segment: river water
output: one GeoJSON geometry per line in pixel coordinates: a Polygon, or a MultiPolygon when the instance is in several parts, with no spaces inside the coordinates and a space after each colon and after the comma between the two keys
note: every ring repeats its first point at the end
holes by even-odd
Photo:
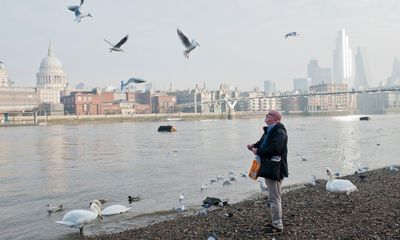
{"type": "MultiPolygon", "coordinates": [[[[133,208],[127,213],[116,216],[106,217],[102,223],[95,222],[85,226],[84,233],[88,235],[115,232],[149,223],[153,219],[161,219],[177,205],[179,194],[184,192],[186,208],[193,210],[199,209],[203,199],[208,196],[228,198],[230,204],[259,194],[259,182],[238,175],[249,170],[253,156],[246,148],[246,144],[257,142],[262,133],[263,118],[249,119],[161,122],[141,122],[98,124],[58,125],[6,128],[0,128],[0,239],[71,239],[76,237],[78,230],[55,223],[70,209],[87,209],[91,199],[106,199],[105,207],[112,204],[122,204],[133,208]],[[228,188],[224,188],[221,182],[210,184],[210,178],[219,175],[227,176],[232,169],[239,179],[228,188]],[[179,130],[174,133],[157,133],[157,127],[163,124],[173,124],[179,130]],[[63,204],[66,211],[58,212],[48,215],[45,204],[63,204]],[[142,200],[131,204],[127,202],[127,195],[140,195],[142,200]],[[200,191],[200,185],[209,184],[207,189],[200,191]]],[[[400,115],[372,115],[370,121],[359,121],[359,116],[317,117],[284,116],[283,122],[288,130],[289,140],[289,154],[288,159],[290,175],[284,182],[284,186],[308,181],[311,175],[326,179],[325,169],[328,165],[333,171],[348,174],[354,173],[358,166],[367,166],[371,169],[385,167],[399,163],[400,115]]]]}

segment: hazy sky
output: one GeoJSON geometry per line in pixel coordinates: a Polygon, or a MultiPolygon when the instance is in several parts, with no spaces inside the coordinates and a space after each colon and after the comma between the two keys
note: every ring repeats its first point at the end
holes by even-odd
{"type": "Polygon", "coordinates": [[[366,49],[372,80],[371,85],[376,85],[391,75],[393,58],[400,55],[400,0],[231,0],[116,0],[110,1],[86,0],[81,11],[91,12],[94,18],[84,18],[80,24],[74,22],[74,13],[68,10],[67,6],[79,4],[79,0],[1,0],[0,61],[4,62],[10,78],[15,82],[15,86],[35,86],[40,63],[47,54],[48,44],[52,39],[55,56],[59,58],[72,86],[84,81],[86,85],[103,87],[110,85],[119,86],[119,82],[133,76],[142,78],[153,83],[157,89],[167,89],[171,82],[176,89],[193,88],[196,83],[201,85],[205,82],[208,89],[217,89],[222,82],[237,87],[241,90],[250,90],[257,86],[263,89],[263,80],[274,80],[278,90],[291,90],[293,78],[307,77],[307,65],[310,59],[318,59],[321,67],[332,67],[332,52],[334,48],[337,32],[344,27],[348,31],[353,53],[358,45],[366,49]],[[184,48],[175,32],[178,26],[190,39],[195,38],[201,46],[192,51],[189,60],[182,55],[184,48]],[[124,46],[125,52],[109,52],[104,38],[112,42],[117,42],[129,32],[130,38],[124,46]],[[284,40],[283,34],[296,30],[301,36],[284,40]]]}

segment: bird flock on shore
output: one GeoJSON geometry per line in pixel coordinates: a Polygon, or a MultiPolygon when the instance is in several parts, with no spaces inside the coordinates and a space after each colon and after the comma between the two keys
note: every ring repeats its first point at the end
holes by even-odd
{"type": "MultiPolygon", "coordinates": [[[[83,227],[88,224],[97,220],[101,221],[104,217],[128,212],[132,208],[119,204],[112,205],[102,209],[102,204],[108,202],[102,198],[97,200],[92,200],[89,204],[89,209],[77,209],[68,211],[63,217],[62,220],[55,222],[70,227],[79,229],[79,233],[83,236],[83,227]]],[[[223,188],[231,188],[233,183],[236,183],[238,178],[233,170],[230,170],[225,178],[221,173],[214,177],[209,177],[209,183],[202,184],[199,188],[200,194],[203,194],[210,187],[215,185],[220,181],[223,188]]],[[[187,210],[185,203],[185,197],[184,193],[180,193],[178,197],[178,202],[172,209],[178,213],[187,210]]],[[[53,205],[51,204],[46,204],[49,215],[56,212],[61,212],[65,210],[62,204],[53,205]]],[[[141,196],[128,196],[128,201],[130,205],[133,202],[137,202],[142,200],[141,196]]],[[[209,206],[211,205],[203,204],[201,210],[200,208],[199,213],[204,215],[207,214],[209,206]]],[[[266,187],[260,181],[260,187],[262,194],[266,194],[266,187]]],[[[240,173],[241,177],[247,179],[247,173],[240,173]]],[[[220,207],[224,206],[221,201],[220,207]]],[[[226,204],[229,200],[225,199],[226,204]]]]}
{"type": "MultiPolygon", "coordinates": [[[[55,222],[69,227],[78,228],[80,234],[83,234],[83,226],[97,220],[101,221],[104,217],[128,212],[132,208],[119,204],[115,204],[102,209],[102,205],[108,201],[102,199],[94,200],[89,203],[89,209],[78,209],[67,212],[60,221],[55,222]]],[[[341,173],[334,173],[328,166],[326,169],[326,173],[328,177],[325,188],[327,192],[337,195],[346,195],[350,202],[350,194],[358,190],[356,186],[349,180],[336,178],[341,173]]],[[[244,179],[250,179],[247,172],[243,172],[238,174],[233,170],[229,170],[227,175],[220,174],[208,177],[207,183],[204,183],[199,186],[199,189],[201,196],[212,187],[221,186],[222,184],[222,188],[232,188],[233,184],[237,182],[239,176],[244,179]]],[[[177,203],[172,209],[178,213],[183,212],[188,210],[185,204],[185,195],[182,191],[177,198],[177,203]]],[[[364,173],[369,170],[368,166],[357,164],[353,167],[356,167],[355,179],[361,181],[365,181],[365,177],[364,173]]],[[[47,204],[49,215],[53,213],[64,211],[64,204],[54,204],[56,205],[47,204]]],[[[261,179],[258,179],[261,196],[268,198],[268,188],[261,179]]],[[[212,205],[203,203],[200,210],[196,211],[198,215],[207,215],[209,210],[208,209],[212,205]]],[[[320,182],[315,175],[312,175],[310,181],[304,185],[308,187],[314,187],[320,182]]],[[[137,202],[142,200],[141,196],[128,196],[128,201],[130,205],[133,202],[137,202]]],[[[395,173],[399,171],[397,166],[390,166],[389,170],[395,173]]],[[[218,207],[224,207],[223,201],[227,204],[229,200],[225,199],[217,204],[218,207]]],[[[302,154],[296,154],[299,156],[302,154]]],[[[283,192],[288,192],[284,190],[283,192]]]]}

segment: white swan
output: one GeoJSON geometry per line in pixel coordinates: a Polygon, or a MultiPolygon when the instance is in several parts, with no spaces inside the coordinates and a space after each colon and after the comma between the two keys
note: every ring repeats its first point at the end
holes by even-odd
{"type": "Polygon", "coordinates": [[[83,209],[74,210],[70,211],[64,215],[62,221],[56,221],[56,223],[62,224],[71,227],[79,228],[80,232],[80,234],[83,234],[83,226],[88,223],[98,218],[102,220],[103,219],[101,215],[101,209],[99,205],[93,201],[91,201],[89,205],[90,209],[91,210],[81,210],[83,209]]]}
{"type": "Polygon", "coordinates": [[[326,168],[327,175],[329,176],[329,179],[326,185],[326,190],[329,192],[346,194],[348,197],[350,193],[351,193],[358,190],[357,188],[351,181],[342,179],[335,179],[330,168],[326,168]]]}
{"type": "Polygon", "coordinates": [[[128,208],[122,205],[112,205],[108,207],[101,211],[102,216],[106,216],[118,214],[121,214],[128,211],[131,207],[128,208]]]}

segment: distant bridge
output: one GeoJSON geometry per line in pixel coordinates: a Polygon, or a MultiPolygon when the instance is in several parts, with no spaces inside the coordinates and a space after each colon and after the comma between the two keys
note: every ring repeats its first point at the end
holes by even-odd
{"type": "Polygon", "coordinates": [[[0,113],[13,112],[17,113],[22,112],[32,112],[37,111],[38,107],[38,105],[30,104],[14,104],[12,105],[0,105],[0,113]]]}
{"type": "Polygon", "coordinates": [[[228,98],[209,101],[197,102],[187,103],[181,104],[177,104],[178,107],[192,106],[199,105],[210,104],[227,103],[252,99],[276,98],[283,98],[302,97],[319,96],[336,95],[359,94],[366,93],[370,93],[393,92],[400,92],[400,85],[399,87],[381,88],[371,88],[364,90],[353,90],[349,91],[331,92],[311,92],[289,93],[281,93],[278,95],[266,96],[248,97],[232,98],[226,99],[228,98]]]}

